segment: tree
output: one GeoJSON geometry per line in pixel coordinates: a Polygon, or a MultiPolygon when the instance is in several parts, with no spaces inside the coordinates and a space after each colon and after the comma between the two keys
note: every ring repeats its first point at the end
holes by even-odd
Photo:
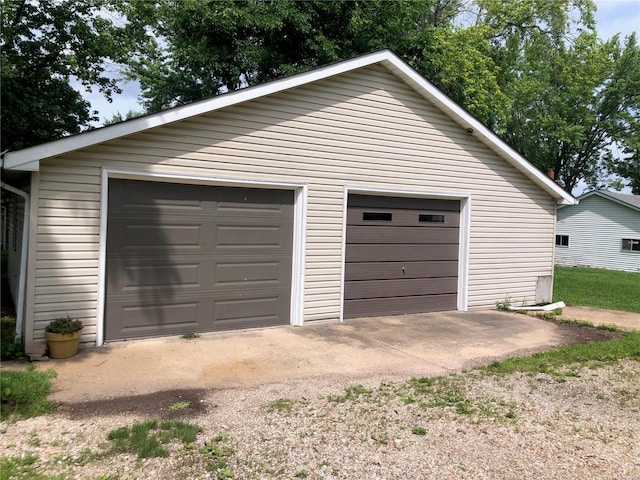
{"type": "Polygon", "coordinates": [[[118,28],[107,14],[110,3],[106,0],[4,0],[0,14],[2,30],[0,40],[0,73],[2,78],[1,99],[1,149],[19,149],[79,132],[97,118],[97,112],[90,112],[90,106],[69,83],[73,77],[88,89],[95,85],[109,98],[119,91],[116,78],[108,71],[109,62],[125,61],[125,53],[130,47],[123,28],[118,28]]]}
{"type": "Polygon", "coordinates": [[[621,48],[617,37],[605,43],[597,39],[595,32],[581,32],[571,45],[553,45],[538,38],[535,42],[525,43],[523,53],[516,64],[517,74],[508,87],[508,94],[513,100],[513,106],[504,133],[506,140],[544,171],[552,170],[568,191],[572,191],[581,180],[594,188],[602,187],[614,165],[620,165],[619,171],[623,173],[627,161],[622,158],[607,161],[610,146],[617,141],[624,144],[629,137],[629,132],[638,125],[637,111],[640,100],[637,77],[640,73],[636,41],[633,36],[628,39],[626,47],[621,48]]]}
{"type": "Polygon", "coordinates": [[[454,22],[464,2],[460,0],[344,1],[232,1],[160,0],[156,9],[143,0],[122,0],[121,11],[139,31],[151,28],[156,38],[149,37],[137,56],[139,60],[128,65],[129,76],[141,82],[143,100],[147,111],[155,111],[290,75],[380,49],[390,48],[435,83],[444,91],[487,123],[495,123],[491,118],[500,110],[494,104],[507,100],[501,93],[481,27],[465,29],[455,27],[454,22]]]}

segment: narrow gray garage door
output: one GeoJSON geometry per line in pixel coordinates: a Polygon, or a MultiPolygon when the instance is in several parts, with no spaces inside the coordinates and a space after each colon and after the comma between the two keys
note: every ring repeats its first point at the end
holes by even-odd
{"type": "Polygon", "coordinates": [[[105,338],[109,340],[285,324],[289,324],[290,306],[293,223],[293,191],[208,186],[111,179],[109,185],[107,244],[107,278],[105,324],[105,338]]]}
{"type": "Polygon", "coordinates": [[[357,195],[348,195],[344,313],[344,318],[438,311],[455,310],[457,306],[457,281],[460,203],[456,200],[435,200],[357,195]]]}

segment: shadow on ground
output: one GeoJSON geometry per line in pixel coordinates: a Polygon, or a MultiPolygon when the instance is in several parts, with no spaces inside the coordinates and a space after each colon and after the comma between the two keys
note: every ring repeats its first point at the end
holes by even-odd
{"type": "Polygon", "coordinates": [[[116,397],[108,399],[90,401],[86,402],[70,403],[63,402],[58,404],[57,412],[75,420],[93,417],[128,414],[143,415],[164,420],[188,418],[203,414],[218,405],[208,405],[205,399],[208,393],[208,389],[176,389],[155,392],[150,394],[116,397]],[[169,408],[178,404],[189,405],[184,408],[174,409],[169,408]]]}

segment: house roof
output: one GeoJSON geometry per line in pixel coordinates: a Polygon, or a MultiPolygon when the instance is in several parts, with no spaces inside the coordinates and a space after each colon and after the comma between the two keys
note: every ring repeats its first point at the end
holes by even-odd
{"type": "Polygon", "coordinates": [[[529,162],[521,155],[510,147],[489,129],[413,69],[390,50],[382,50],[260,85],[228,93],[127,121],[5,154],[3,161],[4,168],[18,170],[37,171],[42,160],[146,130],[175,122],[261,97],[376,64],[382,65],[422,96],[442,111],[539,186],[560,204],[573,205],[577,200],[529,162]]]}
{"type": "Polygon", "coordinates": [[[596,190],[582,195],[577,199],[581,201],[594,195],[609,200],[627,207],[631,208],[640,212],[640,195],[625,194],[614,192],[596,190]]]}

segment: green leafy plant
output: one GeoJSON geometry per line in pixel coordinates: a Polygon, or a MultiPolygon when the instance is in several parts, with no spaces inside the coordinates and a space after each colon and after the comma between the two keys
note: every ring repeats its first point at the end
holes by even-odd
{"type": "Polygon", "coordinates": [[[55,404],[48,398],[52,388],[52,379],[56,377],[56,373],[50,369],[44,372],[37,371],[32,364],[25,371],[4,371],[0,377],[0,419],[6,420],[15,416],[28,418],[44,414],[53,410],[55,404]]]}
{"type": "Polygon", "coordinates": [[[422,436],[426,435],[427,432],[425,428],[421,427],[414,427],[412,428],[412,432],[414,435],[418,435],[422,436]]]}
{"type": "Polygon", "coordinates": [[[78,319],[73,319],[68,315],[65,317],[61,317],[57,318],[52,321],[46,326],[45,331],[49,333],[66,334],[72,334],[79,331],[83,329],[83,323],[78,319]]]}
{"type": "Polygon", "coordinates": [[[24,351],[22,343],[15,341],[16,323],[15,318],[8,316],[2,316],[0,319],[0,355],[2,360],[12,360],[20,358],[24,356],[24,351]]]}
{"type": "Polygon", "coordinates": [[[169,406],[168,409],[170,411],[178,411],[186,409],[190,407],[191,406],[191,402],[187,401],[183,401],[181,402],[177,402],[169,406]]]}
{"type": "Polygon", "coordinates": [[[496,309],[500,311],[512,311],[512,300],[510,296],[507,296],[504,300],[500,302],[496,302],[496,309]]]}
{"type": "Polygon", "coordinates": [[[180,336],[180,338],[187,340],[197,339],[200,338],[200,334],[192,332],[188,332],[180,336]]]}

